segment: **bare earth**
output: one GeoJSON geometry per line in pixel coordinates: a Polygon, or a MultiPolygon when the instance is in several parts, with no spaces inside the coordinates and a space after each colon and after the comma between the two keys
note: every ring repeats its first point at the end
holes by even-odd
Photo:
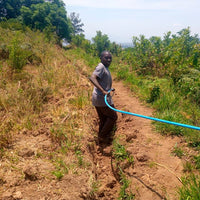
{"type": "MultiPolygon", "coordinates": [[[[34,132],[24,130],[17,135],[15,139],[14,144],[11,148],[1,160],[0,169],[0,199],[5,200],[15,200],[19,199],[28,200],[69,200],[88,199],[113,200],[118,198],[121,185],[116,175],[111,156],[112,146],[107,147],[101,151],[96,143],[92,141],[94,135],[93,131],[83,136],[82,144],[83,160],[91,164],[86,167],[71,167],[68,172],[59,181],[52,173],[56,167],[51,160],[55,152],[59,155],[57,151],[58,146],[53,143],[50,137],[49,127],[52,122],[51,117],[44,114],[40,117],[43,122],[43,127],[39,127],[38,131],[34,132]]],[[[176,143],[181,144],[181,138],[173,137],[166,137],[159,134],[154,131],[150,120],[122,114],[118,112],[118,117],[116,137],[120,138],[120,142],[125,146],[127,151],[134,157],[134,165],[125,167],[124,171],[128,180],[130,180],[130,185],[129,190],[135,195],[135,200],[158,200],[163,199],[174,200],[178,199],[177,188],[182,185],[178,178],[181,177],[183,168],[182,160],[172,155],[172,150],[176,143]]],[[[153,110],[142,104],[136,97],[132,96],[130,90],[121,83],[115,81],[113,85],[116,90],[113,100],[117,109],[123,110],[143,115],[152,116],[153,110]]],[[[95,131],[97,129],[97,118],[94,108],[89,117],[95,131]]],[[[70,156],[66,151],[65,163],[70,163],[70,156]]]]}
{"type": "MultiPolygon", "coordinates": [[[[124,170],[126,173],[127,177],[131,182],[131,190],[135,195],[135,200],[150,200],[169,199],[173,200],[178,199],[177,192],[177,187],[182,185],[179,179],[182,173],[182,161],[177,157],[172,156],[172,151],[175,144],[181,142],[180,138],[165,137],[153,131],[152,128],[151,121],[146,119],[136,117],[129,115],[118,113],[118,121],[116,135],[121,139],[121,143],[125,145],[127,150],[134,158],[134,167],[129,167],[124,170]]],[[[97,152],[95,155],[97,178],[103,185],[102,189],[104,192],[99,199],[117,199],[120,185],[113,176],[112,163],[111,158],[108,153],[110,151],[109,147],[104,149],[104,155],[97,152]]],[[[143,105],[136,97],[132,96],[130,90],[123,86],[122,82],[114,82],[114,87],[116,90],[115,96],[113,97],[115,105],[117,109],[148,116],[152,116],[152,109],[149,108],[143,105]]]]}

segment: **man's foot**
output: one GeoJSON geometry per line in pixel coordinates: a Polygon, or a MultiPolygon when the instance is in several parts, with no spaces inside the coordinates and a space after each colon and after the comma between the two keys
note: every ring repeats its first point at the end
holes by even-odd
{"type": "Polygon", "coordinates": [[[98,137],[98,144],[100,145],[105,143],[105,139],[101,137],[98,137]]]}
{"type": "Polygon", "coordinates": [[[103,145],[103,144],[107,146],[112,144],[113,138],[109,137],[106,138],[98,137],[98,141],[99,145],[103,145]]]}

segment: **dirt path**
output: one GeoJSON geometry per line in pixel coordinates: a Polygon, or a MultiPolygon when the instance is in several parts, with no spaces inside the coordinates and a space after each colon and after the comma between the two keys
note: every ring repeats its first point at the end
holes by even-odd
{"type": "MultiPolygon", "coordinates": [[[[81,142],[82,148],[78,153],[82,152],[82,157],[77,157],[74,152],[60,147],[52,142],[50,135],[50,128],[53,123],[52,117],[47,109],[47,112],[41,114],[41,118],[42,124],[37,131],[25,130],[17,133],[13,145],[4,155],[1,159],[0,170],[0,199],[5,200],[15,199],[22,200],[96,200],[114,200],[118,199],[120,190],[122,186],[115,167],[111,154],[112,150],[112,146],[108,146],[102,150],[94,141],[89,140],[94,137],[96,133],[91,130],[84,135],[81,142]],[[58,179],[60,174],[63,178],[58,179]]],[[[122,169],[126,177],[130,182],[128,190],[135,194],[135,200],[158,200],[163,199],[174,200],[178,199],[176,193],[176,187],[181,185],[177,177],[181,177],[182,169],[182,161],[178,158],[171,155],[172,150],[176,143],[180,143],[182,139],[176,138],[164,137],[152,130],[151,121],[140,118],[118,113],[118,118],[116,136],[125,147],[127,151],[134,159],[134,165],[128,165],[122,169]]],[[[139,100],[131,95],[130,91],[120,82],[114,82],[113,86],[117,90],[113,97],[116,108],[148,116],[152,116],[152,110],[141,104],[139,100]]],[[[63,98],[49,103],[48,107],[57,107],[67,100],[65,95],[69,95],[66,90],[66,94],[63,94],[63,98]]],[[[95,128],[98,129],[98,124],[93,123],[93,118],[97,123],[97,117],[94,108],[92,108],[90,119],[88,119],[88,128],[92,122],[95,128]]]]}
{"type": "MultiPolygon", "coordinates": [[[[119,113],[118,116],[119,117],[117,126],[116,137],[119,138],[121,143],[126,146],[126,150],[134,157],[134,166],[127,167],[124,171],[128,180],[130,180],[131,184],[128,190],[135,194],[135,200],[152,200],[169,199],[173,200],[178,199],[176,191],[177,187],[181,185],[178,177],[181,177],[182,171],[182,161],[178,158],[172,155],[172,151],[175,144],[181,142],[179,138],[164,137],[152,130],[151,121],[145,119],[119,113]]],[[[115,199],[119,196],[120,184],[116,179],[112,168],[111,156],[109,154],[112,147],[105,148],[101,154],[98,150],[97,146],[93,154],[95,166],[95,174],[97,179],[101,184],[98,199],[115,199]]],[[[120,82],[114,82],[113,86],[117,90],[113,98],[117,109],[136,113],[149,116],[152,116],[152,109],[142,105],[138,98],[131,96],[131,92],[120,82]]]]}

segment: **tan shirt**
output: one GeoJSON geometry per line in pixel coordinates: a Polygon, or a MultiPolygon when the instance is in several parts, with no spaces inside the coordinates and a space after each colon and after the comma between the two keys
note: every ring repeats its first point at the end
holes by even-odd
{"type": "MultiPolygon", "coordinates": [[[[101,63],[99,63],[95,69],[93,73],[94,74],[98,77],[98,81],[102,88],[106,91],[110,90],[112,87],[112,78],[109,69],[106,67],[101,63]]],[[[104,99],[104,95],[102,93],[98,88],[94,87],[93,93],[92,96],[92,102],[94,106],[98,107],[102,107],[106,106],[104,99]]],[[[110,95],[107,99],[108,103],[111,105],[113,105],[113,102],[111,97],[110,95]]]]}

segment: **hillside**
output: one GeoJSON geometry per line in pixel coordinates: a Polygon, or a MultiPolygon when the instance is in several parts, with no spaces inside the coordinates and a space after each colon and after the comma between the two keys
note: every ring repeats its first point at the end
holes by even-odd
{"type": "MultiPolygon", "coordinates": [[[[1,68],[0,79],[0,118],[1,122],[0,131],[1,164],[0,173],[0,199],[60,199],[72,200],[83,199],[136,199],[140,200],[159,199],[179,199],[178,187],[182,186],[180,177],[189,171],[185,166],[191,155],[197,155],[195,151],[189,148],[183,138],[174,136],[163,136],[156,132],[150,121],[139,118],[119,114],[115,136],[113,145],[100,148],[96,142],[97,126],[98,122],[95,110],[91,104],[92,84],[87,80],[93,69],[88,65],[96,66],[96,58],[89,63],[87,55],[80,49],[72,49],[64,50],[52,43],[47,42],[43,34],[31,32],[6,32],[2,30],[0,35],[2,39],[0,53],[1,59],[0,64],[1,68]],[[178,157],[180,148],[184,150],[184,155],[178,157]],[[27,63],[22,67],[16,69],[16,63],[21,64],[27,63]]],[[[117,90],[113,97],[116,107],[120,109],[151,116],[153,115],[153,110],[145,105],[126,87],[120,81],[114,80],[113,87],[117,90]]]]}

